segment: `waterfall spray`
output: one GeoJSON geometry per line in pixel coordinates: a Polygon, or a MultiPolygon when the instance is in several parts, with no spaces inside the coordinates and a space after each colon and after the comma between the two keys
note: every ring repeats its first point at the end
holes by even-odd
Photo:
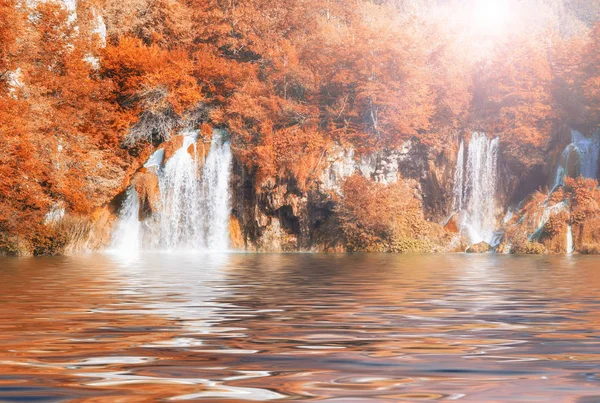
{"type": "Polygon", "coordinates": [[[457,163],[454,175],[454,185],[453,189],[454,203],[454,211],[461,211],[463,208],[463,191],[464,183],[463,185],[464,173],[464,142],[465,141],[461,140],[457,156],[457,163]]]}
{"type": "Polygon", "coordinates": [[[201,191],[200,187],[196,148],[197,134],[193,132],[185,132],[183,146],[169,159],[159,177],[159,183],[161,195],[161,208],[159,223],[160,227],[158,244],[159,248],[168,250],[177,249],[191,249],[204,247],[201,231],[201,191]]]}
{"type": "Polygon", "coordinates": [[[139,250],[141,246],[141,224],[139,220],[139,206],[138,195],[133,185],[126,192],[125,198],[119,214],[119,219],[113,234],[113,238],[111,246],[111,250],[120,255],[125,256],[135,255],[139,250]]]}
{"type": "Polygon", "coordinates": [[[118,253],[136,251],[145,248],[165,250],[202,250],[225,251],[229,245],[228,227],[230,210],[230,174],[232,158],[229,143],[225,140],[222,131],[214,130],[209,153],[200,173],[197,148],[198,133],[185,131],[183,145],[162,167],[163,151],[159,150],[148,159],[147,166],[156,166],[160,192],[160,210],[143,222],[139,221],[139,203],[138,196],[133,185],[128,190],[113,237],[112,249],[118,253]]]}
{"type": "Polygon", "coordinates": [[[464,155],[464,150],[462,141],[458,152],[457,165],[454,177],[454,207],[461,212],[461,229],[467,232],[471,243],[477,243],[483,241],[494,244],[494,231],[496,223],[496,207],[495,203],[499,138],[490,139],[483,133],[473,133],[468,146],[466,161],[464,155]]]}
{"type": "Polygon", "coordinates": [[[229,187],[232,156],[230,150],[229,143],[224,141],[220,135],[213,137],[213,139],[208,156],[203,169],[201,189],[203,194],[202,217],[204,240],[204,246],[210,250],[226,250],[229,246],[229,238],[228,229],[230,209],[230,187],[229,187]]]}

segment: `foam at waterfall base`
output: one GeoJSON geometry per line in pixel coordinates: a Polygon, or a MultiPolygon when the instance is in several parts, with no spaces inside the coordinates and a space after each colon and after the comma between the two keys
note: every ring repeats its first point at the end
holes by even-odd
{"type": "Polygon", "coordinates": [[[197,148],[198,134],[194,132],[183,132],[184,139],[182,147],[162,166],[159,162],[163,154],[159,151],[153,154],[147,163],[158,167],[157,172],[160,194],[160,210],[142,221],[139,220],[139,200],[133,184],[129,188],[126,199],[120,211],[119,219],[115,228],[110,252],[125,256],[138,254],[142,251],[157,251],[181,253],[227,252],[229,248],[229,234],[228,229],[230,210],[230,175],[232,158],[229,144],[221,130],[215,130],[211,142],[210,149],[200,171],[199,166],[197,148]]]}
{"type": "Polygon", "coordinates": [[[113,232],[113,237],[111,245],[108,251],[112,254],[127,257],[135,256],[141,247],[141,224],[139,220],[139,208],[138,195],[134,186],[130,186],[126,193],[125,199],[121,208],[119,219],[113,232]]]}

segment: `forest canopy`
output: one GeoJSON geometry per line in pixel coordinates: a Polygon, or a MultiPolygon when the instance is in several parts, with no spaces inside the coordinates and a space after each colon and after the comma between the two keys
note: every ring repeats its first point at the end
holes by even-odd
{"type": "Polygon", "coordinates": [[[499,134],[505,154],[526,169],[540,163],[553,133],[566,125],[595,129],[600,121],[600,2],[574,1],[490,2],[486,1],[332,0],[81,0],[76,2],[0,0],[0,230],[32,236],[57,200],[70,211],[85,213],[107,201],[108,195],[122,189],[125,173],[135,169],[151,147],[183,129],[207,123],[228,129],[235,154],[257,177],[257,186],[270,177],[292,177],[305,186],[325,147],[335,142],[350,145],[360,152],[399,148],[407,139],[437,150],[465,131],[476,130],[499,134]]]}

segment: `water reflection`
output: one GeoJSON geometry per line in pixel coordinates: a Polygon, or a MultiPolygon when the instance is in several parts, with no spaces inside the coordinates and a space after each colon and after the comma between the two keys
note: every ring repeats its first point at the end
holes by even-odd
{"type": "Polygon", "coordinates": [[[101,255],[66,258],[0,260],[0,282],[3,286],[0,308],[0,401],[80,401],[99,402],[165,400],[225,402],[259,401],[396,402],[435,401],[600,402],[600,362],[599,273],[595,258],[575,256],[566,257],[337,255],[283,254],[146,254],[125,262],[101,255]]]}

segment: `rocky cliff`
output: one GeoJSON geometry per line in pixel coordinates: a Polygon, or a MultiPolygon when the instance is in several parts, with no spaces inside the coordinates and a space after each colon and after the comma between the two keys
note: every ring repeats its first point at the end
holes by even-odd
{"type": "Polygon", "coordinates": [[[106,249],[232,248],[254,251],[365,251],[410,252],[463,251],[473,244],[482,246],[474,249],[520,252],[595,251],[596,245],[598,154],[600,27],[597,5],[552,0],[511,2],[511,19],[490,32],[485,24],[473,24],[472,2],[370,1],[249,1],[239,5],[220,1],[186,2],[178,0],[6,1],[0,7],[0,254],[54,254],[106,249]]]}

